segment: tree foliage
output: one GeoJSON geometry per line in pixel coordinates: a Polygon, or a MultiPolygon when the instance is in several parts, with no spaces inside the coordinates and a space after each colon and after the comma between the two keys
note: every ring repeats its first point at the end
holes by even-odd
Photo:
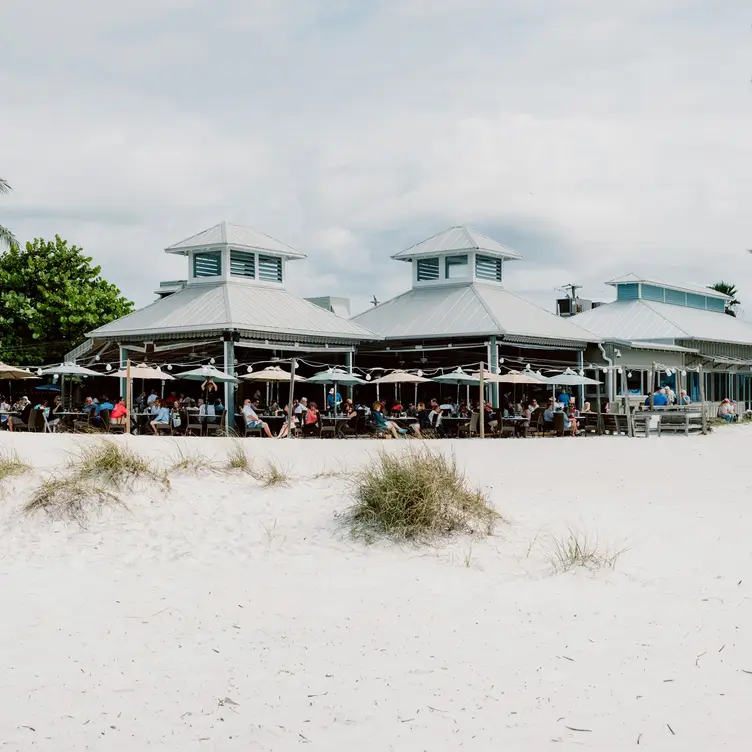
{"type": "Polygon", "coordinates": [[[709,286],[710,289],[728,296],[732,299],[725,302],[725,312],[729,315],[736,316],[736,311],[741,302],[737,298],[738,291],[735,285],[722,281],[709,286]]]}
{"type": "MultiPolygon", "coordinates": [[[[0,223],[0,247],[11,247],[16,244],[16,240],[12,232],[0,223]]],[[[0,195],[9,193],[11,189],[9,184],[4,179],[0,178],[0,195]]]]}
{"type": "Polygon", "coordinates": [[[0,360],[16,364],[49,363],[62,360],[64,354],[80,344],[88,331],[127,314],[133,310],[133,303],[121,296],[120,290],[100,277],[101,266],[92,266],[90,257],[85,256],[82,249],[56,236],[54,241],[39,239],[27,243],[23,249],[13,244],[0,257],[0,360]]]}

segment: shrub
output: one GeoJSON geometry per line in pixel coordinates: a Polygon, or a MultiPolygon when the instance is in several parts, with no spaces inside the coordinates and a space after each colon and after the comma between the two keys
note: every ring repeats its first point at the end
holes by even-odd
{"type": "Polygon", "coordinates": [[[138,478],[150,480],[167,485],[169,484],[165,474],[155,469],[153,462],[140,456],[126,445],[109,439],[104,439],[93,445],[86,445],[68,461],[68,467],[73,478],[96,481],[104,486],[119,489],[138,478]]]}
{"type": "Polygon", "coordinates": [[[565,536],[552,538],[546,549],[546,557],[554,572],[566,572],[576,567],[583,567],[590,570],[597,570],[603,568],[614,568],[617,560],[623,550],[612,552],[600,546],[597,539],[593,540],[584,532],[570,528],[565,536]]]}
{"type": "Polygon", "coordinates": [[[89,512],[107,506],[120,506],[122,503],[117,495],[80,477],[60,475],[52,475],[42,481],[23,507],[25,513],[30,514],[43,510],[53,518],[76,522],[83,527],[88,517],[89,512]]]}
{"type": "Polygon", "coordinates": [[[3,448],[0,452],[0,481],[4,480],[11,477],[21,476],[28,472],[31,468],[28,464],[21,460],[18,454],[15,450],[10,450],[3,448]]]}
{"type": "Polygon", "coordinates": [[[379,536],[401,539],[424,541],[457,533],[490,534],[500,516],[482,492],[469,488],[463,473],[458,470],[454,456],[449,459],[441,452],[422,446],[398,454],[383,452],[372,458],[355,476],[352,483],[352,493],[356,503],[344,514],[352,535],[372,539],[379,536]]]}

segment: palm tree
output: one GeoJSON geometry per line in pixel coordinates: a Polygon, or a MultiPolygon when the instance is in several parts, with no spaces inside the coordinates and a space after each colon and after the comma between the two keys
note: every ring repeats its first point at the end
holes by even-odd
{"type": "Polygon", "coordinates": [[[709,286],[707,288],[728,296],[732,299],[725,302],[725,313],[731,316],[736,316],[736,308],[740,305],[740,301],[736,297],[738,293],[736,286],[732,284],[722,281],[709,286]]]}
{"type": "MultiPolygon", "coordinates": [[[[0,225],[0,247],[5,246],[11,247],[17,244],[16,238],[10,230],[2,225],[0,225]]],[[[0,177],[0,195],[8,193],[11,189],[10,185],[0,177]]]]}

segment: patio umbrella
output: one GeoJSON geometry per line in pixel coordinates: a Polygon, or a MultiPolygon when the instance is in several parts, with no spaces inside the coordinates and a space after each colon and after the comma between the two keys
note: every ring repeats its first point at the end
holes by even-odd
{"type": "MultiPolygon", "coordinates": [[[[272,382],[289,382],[292,374],[278,366],[269,366],[259,371],[246,374],[239,377],[240,379],[249,381],[272,382]]],[[[294,378],[296,382],[305,382],[307,379],[296,374],[294,378]]]]}
{"type": "Polygon", "coordinates": [[[535,384],[540,385],[549,383],[545,377],[539,376],[532,371],[510,371],[506,374],[497,376],[492,374],[485,377],[498,383],[519,384],[535,384]]]}
{"type": "Polygon", "coordinates": [[[544,378],[549,385],[568,386],[602,385],[599,380],[594,379],[577,374],[570,370],[563,373],[544,378]]]}
{"type": "MultiPolygon", "coordinates": [[[[341,369],[331,368],[313,375],[307,379],[308,383],[321,384],[325,387],[329,384],[333,384],[336,397],[337,389],[338,385],[350,386],[367,384],[367,381],[353,374],[341,369]]],[[[335,414],[337,410],[336,398],[334,399],[335,414]]],[[[326,388],[325,391],[325,398],[324,402],[326,405],[326,388]]]]}
{"type": "Polygon", "coordinates": [[[236,383],[238,379],[234,376],[221,371],[211,365],[205,365],[198,368],[177,374],[177,379],[183,379],[199,381],[203,381],[209,378],[213,379],[216,383],[236,383]]]}
{"type": "Polygon", "coordinates": [[[62,387],[52,384],[42,384],[34,387],[35,391],[41,391],[60,392],[62,387]]]}
{"type": "Polygon", "coordinates": [[[417,385],[431,380],[419,375],[411,373],[407,371],[398,369],[371,382],[378,386],[382,384],[395,384],[395,397],[397,396],[396,387],[397,384],[413,383],[415,388],[414,401],[417,402],[417,385]]]}
{"type": "MultiPolygon", "coordinates": [[[[164,381],[175,380],[174,376],[156,367],[151,367],[144,365],[138,364],[130,366],[130,376],[131,380],[136,379],[154,379],[164,381]]],[[[122,379],[128,377],[128,368],[109,374],[109,376],[122,379]]]]}
{"type": "Polygon", "coordinates": [[[432,378],[431,380],[440,384],[463,385],[474,386],[479,385],[480,382],[478,374],[471,374],[466,372],[460,368],[455,369],[457,370],[432,378]]]}
{"type": "Polygon", "coordinates": [[[102,376],[103,374],[72,362],[66,362],[56,366],[52,366],[42,369],[41,374],[44,375],[53,375],[92,376],[102,376]]]}
{"type": "Polygon", "coordinates": [[[17,380],[34,379],[38,377],[30,372],[28,369],[24,369],[2,363],[0,363],[0,379],[11,380],[17,380]]]}

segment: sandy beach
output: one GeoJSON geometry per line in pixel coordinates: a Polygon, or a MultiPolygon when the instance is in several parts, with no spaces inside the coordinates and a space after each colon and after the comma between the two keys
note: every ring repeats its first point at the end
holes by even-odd
{"type": "MultiPolygon", "coordinates": [[[[29,475],[5,481],[0,506],[2,631],[0,635],[0,750],[340,750],[635,750],[745,750],[752,730],[747,704],[752,686],[752,643],[746,634],[752,617],[747,455],[752,429],[736,425],[705,437],[441,441],[430,446],[456,455],[459,464],[507,519],[490,539],[457,538],[443,546],[367,545],[349,539],[334,516],[349,506],[347,477],[375,451],[402,451],[406,442],[246,440],[243,446],[259,467],[271,456],[290,476],[289,485],[265,488],[244,473],[174,473],[169,491],[142,483],[117,507],[89,520],[87,527],[20,513],[32,488],[78,446],[97,439],[79,436],[1,435],[0,448],[13,449],[34,468],[29,475]],[[549,553],[553,540],[575,528],[617,557],[613,568],[553,573],[549,553]]],[[[233,444],[227,439],[126,438],[135,450],[165,462],[178,445],[221,462],[233,444]]]]}

